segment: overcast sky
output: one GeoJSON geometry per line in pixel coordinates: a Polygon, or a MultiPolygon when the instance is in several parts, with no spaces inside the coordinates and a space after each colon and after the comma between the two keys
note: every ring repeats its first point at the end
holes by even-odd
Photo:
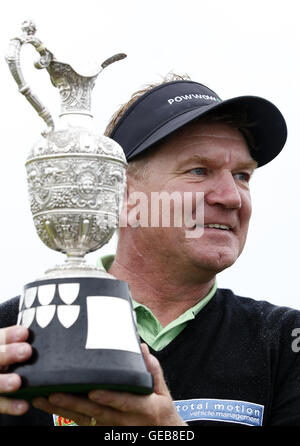
{"type": "MultiPolygon", "coordinates": [[[[157,82],[167,73],[172,70],[179,74],[187,73],[194,80],[207,85],[224,99],[242,95],[257,95],[269,99],[280,109],[286,118],[289,134],[285,149],[272,163],[257,170],[251,183],[253,211],[246,248],[235,265],[218,276],[218,286],[232,288],[235,293],[300,309],[300,299],[297,283],[299,272],[299,237],[300,207],[299,200],[300,152],[299,148],[300,56],[299,13],[297,0],[184,0],[105,0],[66,1],[3,0],[0,33],[0,70],[2,107],[1,120],[1,173],[0,177],[1,207],[0,231],[1,237],[1,278],[0,301],[19,294],[22,286],[38,277],[49,267],[64,260],[64,256],[45,247],[36,234],[30,212],[24,163],[32,145],[40,136],[44,124],[17,89],[4,59],[10,38],[20,35],[21,23],[26,19],[35,20],[38,29],[37,35],[58,59],[69,63],[79,70],[99,66],[108,57],[118,52],[126,52],[127,59],[112,65],[99,76],[93,93],[93,109],[98,128],[102,131],[113,112],[137,89],[149,82],[157,82]]],[[[57,119],[59,103],[58,93],[51,84],[47,72],[36,70],[33,65],[38,53],[31,47],[23,49],[22,60],[27,81],[57,119]]],[[[115,250],[114,240],[97,252],[87,255],[89,262],[95,262],[99,256],[115,250]]]]}

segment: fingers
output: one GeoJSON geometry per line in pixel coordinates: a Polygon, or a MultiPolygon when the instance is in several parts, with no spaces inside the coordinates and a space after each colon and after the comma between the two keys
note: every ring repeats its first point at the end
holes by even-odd
{"type": "Polygon", "coordinates": [[[102,407],[83,396],[64,394],[53,394],[49,396],[48,400],[44,398],[35,398],[32,402],[33,406],[51,414],[55,413],[56,414],[72,420],[77,424],[81,426],[89,426],[92,417],[96,419],[97,421],[96,425],[122,425],[122,422],[118,413],[112,409],[104,407],[102,407]]]}
{"type": "Polygon", "coordinates": [[[12,364],[22,362],[30,358],[31,354],[32,354],[32,350],[31,346],[27,343],[23,342],[15,343],[10,344],[2,345],[2,351],[0,351],[0,366],[2,369],[12,364]]]}
{"type": "MultiPolygon", "coordinates": [[[[32,355],[32,349],[30,345],[24,341],[28,340],[29,332],[27,328],[20,326],[12,326],[10,327],[0,329],[0,372],[6,370],[10,365],[27,360],[32,355]]],[[[4,397],[0,397],[0,414],[15,415],[23,415],[29,408],[29,403],[23,400],[13,399],[4,397]]],[[[20,376],[14,373],[0,373],[0,393],[5,393],[17,391],[20,387],[22,382],[20,376]]]]}
{"type": "Polygon", "coordinates": [[[70,419],[80,426],[88,426],[92,417],[90,416],[76,412],[73,407],[62,407],[57,404],[53,404],[50,399],[39,397],[34,399],[33,399],[32,403],[33,407],[34,407],[50,414],[54,414],[70,419]]]}
{"type": "Polygon", "coordinates": [[[27,340],[29,335],[29,331],[26,327],[20,326],[14,325],[16,326],[12,326],[5,328],[0,329],[0,350],[1,352],[1,347],[2,345],[2,349],[5,344],[10,344],[16,342],[26,341],[27,340]]]}
{"type": "Polygon", "coordinates": [[[151,374],[153,378],[154,382],[154,392],[157,394],[161,395],[165,395],[169,394],[169,392],[164,379],[163,372],[160,365],[158,360],[154,356],[150,354],[147,344],[142,343],[141,346],[142,351],[145,362],[148,370],[151,374]]]}
{"type": "Polygon", "coordinates": [[[13,392],[19,389],[21,385],[22,382],[20,376],[16,374],[12,373],[10,374],[0,374],[0,393],[13,392]]]}
{"type": "MultiPolygon", "coordinates": [[[[15,416],[22,415],[29,409],[29,403],[25,401],[21,400],[17,400],[3,397],[0,397],[0,414],[17,415],[15,416]]],[[[21,379],[18,375],[14,374],[8,374],[6,375],[0,375],[0,390],[3,392],[7,392],[16,391],[20,387],[21,383],[21,379]]]]}
{"type": "Polygon", "coordinates": [[[105,390],[94,390],[89,393],[89,398],[100,406],[104,406],[119,411],[123,413],[134,413],[140,412],[145,413],[149,405],[147,396],[143,395],[135,395],[130,393],[105,390]]]}
{"type": "Polygon", "coordinates": [[[15,363],[25,361],[31,356],[32,352],[31,346],[25,342],[28,338],[29,334],[29,330],[27,328],[20,326],[13,326],[1,329],[0,330],[0,370],[4,370],[8,366],[15,363]]]}
{"type": "MultiPolygon", "coordinates": [[[[140,418],[136,413],[123,411],[119,411],[110,406],[104,406],[93,401],[84,396],[73,395],[69,394],[53,394],[49,396],[48,400],[44,398],[35,398],[32,403],[34,407],[52,414],[54,413],[64,417],[70,419],[79,425],[84,426],[90,425],[91,417],[95,418],[98,426],[111,426],[134,425],[142,425],[146,422],[144,417],[140,418]]],[[[117,400],[120,395],[120,392],[110,392],[115,394],[117,400]]],[[[131,394],[126,394],[124,399],[126,399],[126,395],[132,398],[131,394]]],[[[135,407],[134,403],[131,407],[135,407]]]]}
{"type": "Polygon", "coordinates": [[[12,415],[19,416],[24,414],[29,408],[29,403],[25,401],[21,400],[16,400],[8,398],[2,397],[0,397],[0,414],[12,415]]]}
{"type": "Polygon", "coordinates": [[[72,410],[77,413],[85,414],[89,417],[91,417],[101,413],[101,408],[95,403],[91,401],[85,396],[66,394],[61,394],[57,393],[49,396],[49,402],[54,405],[63,407],[66,409],[72,410]]]}

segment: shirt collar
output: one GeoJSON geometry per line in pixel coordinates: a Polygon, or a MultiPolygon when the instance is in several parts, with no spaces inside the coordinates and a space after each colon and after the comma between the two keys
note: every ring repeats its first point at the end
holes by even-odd
{"type": "MultiPolygon", "coordinates": [[[[192,307],[187,310],[174,321],[171,323],[181,323],[195,318],[195,317],[206,304],[208,303],[215,293],[217,289],[217,283],[215,280],[214,284],[207,295],[196,304],[192,307]]],[[[107,272],[109,270],[114,260],[115,256],[114,254],[109,254],[98,259],[97,265],[102,265],[107,272]]],[[[156,319],[152,312],[146,306],[139,303],[132,298],[133,309],[135,310],[143,308],[145,312],[146,310],[156,319]]]]}

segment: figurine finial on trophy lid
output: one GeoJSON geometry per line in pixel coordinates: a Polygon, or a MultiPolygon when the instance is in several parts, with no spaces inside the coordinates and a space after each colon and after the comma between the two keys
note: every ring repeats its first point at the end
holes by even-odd
{"type": "Polygon", "coordinates": [[[31,20],[27,20],[22,23],[22,27],[21,28],[24,33],[25,34],[30,35],[34,35],[36,32],[36,27],[35,23],[31,20]]]}

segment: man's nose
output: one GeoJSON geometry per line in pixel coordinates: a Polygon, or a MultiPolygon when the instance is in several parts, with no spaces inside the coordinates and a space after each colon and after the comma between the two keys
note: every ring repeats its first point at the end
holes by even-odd
{"type": "Polygon", "coordinates": [[[230,172],[226,172],[214,179],[211,183],[208,191],[206,191],[205,196],[206,202],[210,205],[214,205],[219,204],[226,208],[236,209],[240,209],[242,204],[241,197],[237,184],[235,179],[230,172]]]}

